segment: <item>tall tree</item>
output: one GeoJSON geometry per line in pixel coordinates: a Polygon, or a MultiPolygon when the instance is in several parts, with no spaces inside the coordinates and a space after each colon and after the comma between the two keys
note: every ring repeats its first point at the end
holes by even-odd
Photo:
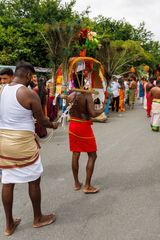
{"type": "Polygon", "coordinates": [[[43,35],[43,33],[41,33],[48,46],[49,52],[50,52],[50,56],[53,61],[55,70],[57,68],[59,64],[63,63],[63,79],[65,83],[67,80],[68,66],[68,62],[69,58],[73,56],[72,54],[73,54],[74,47],[78,38],[78,34],[81,28],[81,25],[79,21],[77,22],[60,22],[53,25],[46,25],[46,35],[43,35]]]}
{"type": "Polygon", "coordinates": [[[111,41],[104,38],[101,42],[101,47],[99,51],[98,53],[97,51],[97,59],[101,61],[105,68],[106,72],[106,77],[109,81],[111,79],[112,75],[119,74],[123,74],[127,72],[132,65],[139,65],[142,61],[147,61],[152,57],[141,47],[140,43],[132,40],[123,41],[121,40],[111,41]]]}
{"type": "Polygon", "coordinates": [[[40,33],[45,31],[44,24],[52,24],[63,19],[64,21],[68,21],[68,19],[75,19],[78,15],[74,13],[72,9],[75,2],[74,0],[70,1],[70,4],[61,5],[61,1],[57,0],[27,0],[29,1],[21,0],[0,0],[0,29],[1,27],[0,54],[1,57],[0,62],[2,64],[16,64],[17,61],[23,59],[27,61],[31,61],[34,65],[39,66],[48,66],[52,64],[50,60],[46,44],[40,33]]]}

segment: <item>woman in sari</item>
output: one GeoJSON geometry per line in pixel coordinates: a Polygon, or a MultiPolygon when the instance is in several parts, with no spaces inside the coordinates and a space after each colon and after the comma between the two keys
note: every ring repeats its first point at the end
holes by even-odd
{"type": "Polygon", "coordinates": [[[136,78],[135,76],[131,76],[130,79],[131,81],[129,87],[129,107],[133,109],[134,108],[135,100],[136,93],[137,89],[137,85],[136,78]]]}
{"type": "Polygon", "coordinates": [[[125,87],[123,79],[120,79],[119,82],[120,86],[119,93],[119,112],[125,112],[125,102],[124,104],[125,100],[125,87]]]}

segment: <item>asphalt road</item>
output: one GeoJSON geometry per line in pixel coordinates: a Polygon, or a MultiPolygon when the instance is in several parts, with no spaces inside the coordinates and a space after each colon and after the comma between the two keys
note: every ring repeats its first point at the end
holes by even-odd
{"type": "MultiPolygon", "coordinates": [[[[30,201],[27,191],[27,184],[16,185],[14,199],[14,215],[22,218],[22,222],[13,235],[8,239],[21,240],[124,240],[156,240],[160,239],[160,133],[152,132],[150,128],[149,122],[142,107],[137,105],[135,109],[122,113],[112,113],[107,123],[95,123],[93,127],[96,135],[98,146],[98,157],[93,178],[93,184],[100,187],[101,191],[95,195],[85,195],[82,191],[76,192],[73,191],[73,180],[71,170],[71,154],[68,149],[67,127],[65,130],[61,128],[54,132],[54,138],[48,143],[43,144],[41,152],[42,152],[44,171],[42,178],[42,207],[44,213],[56,212],[57,216],[57,221],[52,225],[39,229],[32,229],[32,210],[30,201]]],[[[80,162],[80,180],[84,182],[85,176],[86,154],[82,154],[80,162]]],[[[2,206],[2,202],[0,202],[0,240],[7,239],[3,236],[4,222],[4,214],[2,206]]]]}

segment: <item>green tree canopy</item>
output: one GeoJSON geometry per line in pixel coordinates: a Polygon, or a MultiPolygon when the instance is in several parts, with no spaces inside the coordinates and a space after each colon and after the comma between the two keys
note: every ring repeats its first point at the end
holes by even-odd
{"type": "MultiPolygon", "coordinates": [[[[124,19],[119,20],[98,16],[94,19],[89,19],[89,6],[85,11],[80,14],[73,10],[76,0],[72,0],[68,3],[64,5],[61,4],[61,0],[0,0],[0,63],[8,65],[9,64],[13,65],[21,59],[32,62],[36,66],[50,67],[55,63],[55,66],[69,57],[77,55],[80,48],[78,41],[73,36],[80,26],[83,28],[88,28],[96,32],[99,38],[98,40],[102,47],[99,49],[95,49],[95,53],[104,64],[112,59],[112,63],[108,64],[108,70],[114,65],[113,60],[119,62],[118,58],[125,60],[126,57],[130,59],[130,64],[147,64],[154,68],[160,61],[160,44],[158,41],[154,41],[152,33],[146,29],[144,22],[140,23],[139,27],[134,27],[124,19]],[[56,56],[51,50],[57,47],[56,56]],[[67,41],[72,38],[72,44],[67,45],[67,41]],[[140,54],[136,55],[135,52],[139,50],[140,54]],[[76,27],[73,29],[74,23],[76,27]],[[51,49],[48,45],[52,45],[51,49]],[[105,56],[107,60],[104,61],[105,56]]],[[[120,67],[115,70],[120,73],[123,69],[120,67]]],[[[127,68],[125,64],[120,64],[127,68]]]]}

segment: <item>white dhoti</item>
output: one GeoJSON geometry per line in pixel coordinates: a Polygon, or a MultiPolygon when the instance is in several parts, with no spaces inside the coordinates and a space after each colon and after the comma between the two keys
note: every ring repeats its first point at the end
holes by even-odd
{"type": "Polygon", "coordinates": [[[144,99],[143,106],[146,111],[147,109],[147,101],[146,96],[145,94],[144,99]]]}
{"type": "Polygon", "coordinates": [[[38,160],[32,164],[28,166],[20,168],[2,169],[2,176],[1,181],[3,184],[16,183],[25,183],[29,182],[34,181],[40,177],[43,171],[43,167],[41,161],[41,157],[39,156],[38,160]]]}
{"type": "Polygon", "coordinates": [[[151,116],[152,114],[151,119],[151,127],[153,131],[159,131],[160,125],[160,100],[158,99],[153,99],[152,104],[152,111],[151,116]]]}

